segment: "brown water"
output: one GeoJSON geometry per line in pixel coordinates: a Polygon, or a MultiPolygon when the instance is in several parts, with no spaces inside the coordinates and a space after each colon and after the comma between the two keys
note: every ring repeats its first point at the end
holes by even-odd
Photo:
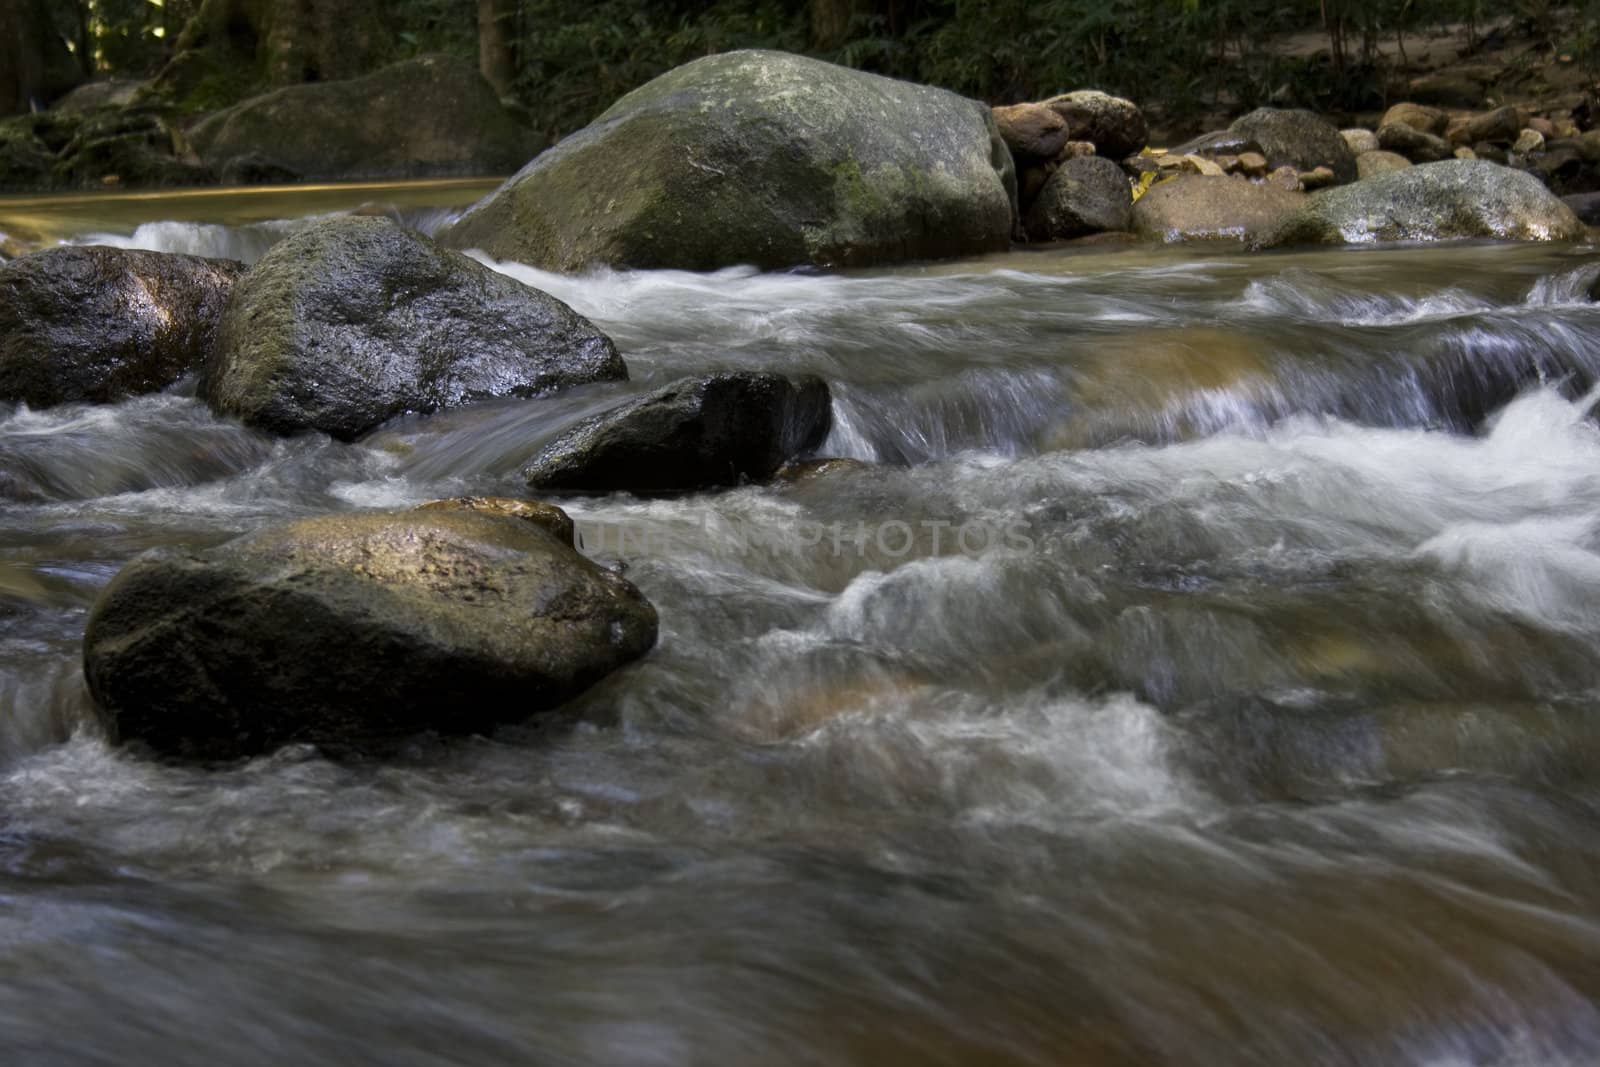
{"type": "MultiPolygon", "coordinates": [[[[856,275],[607,273],[571,278],[500,265],[586,312],[618,339],[635,381],[399,422],[361,443],[267,439],[212,416],[181,390],[112,407],[0,413],[0,1006],[0,1056],[14,1064],[1586,1064],[1600,1057],[1600,440],[1586,397],[1600,363],[1600,311],[1580,296],[1600,265],[1592,248],[1470,246],[1306,254],[1054,250],[856,275]],[[105,747],[91,729],[76,658],[86,608],[119,565],[152,544],[206,544],[284,518],[474,492],[516,493],[518,464],[575,417],[676,375],[726,365],[820,372],[834,386],[836,428],[826,451],[871,463],[798,483],[669,501],[568,500],[592,555],[617,559],[661,610],[661,647],[577,701],[569,721],[456,742],[422,739],[397,761],[338,765],[301,750],[217,771],[166,767],[105,747]]],[[[290,199],[256,211],[165,222],[167,202],[81,227],[109,239],[250,257],[328,203],[290,199]]],[[[373,191],[416,225],[437,226],[440,208],[373,191]]]]}

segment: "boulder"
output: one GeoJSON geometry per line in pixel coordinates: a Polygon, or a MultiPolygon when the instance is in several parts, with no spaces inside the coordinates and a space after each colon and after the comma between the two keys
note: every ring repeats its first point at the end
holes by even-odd
{"type": "Polygon", "coordinates": [[[1130,183],[1118,164],[1099,155],[1068,160],[1051,175],[1026,215],[1025,226],[1030,241],[1045,241],[1075,237],[1097,232],[1127,230],[1130,223],[1132,200],[1130,183]]]}
{"type": "Polygon", "coordinates": [[[988,107],[943,90],[906,83],[780,52],[740,51],[706,57],[675,69],[624,96],[590,125],[539,156],[442,234],[445,243],[560,271],[599,266],[709,270],[743,262],[763,267],[860,265],[988,252],[1008,248],[1016,209],[1013,161],[988,107]]]}
{"type": "Polygon", "coordinates": [[[244,266],[231,261],[163,253],[92,246],[60,246],[24,256],[0,266],[0,400],[25,403],[37,408],[70,402],[106,402],[163,389],[195,369],[212,353],[225,302],[244,266]]]}
{"type": "Polygon", "coordinates": [[[1484,142],[1500,145],[1511,145],[1528,123],[1528,113],[1523,108],[1505,106],[1485,113],[1469,117],[1459,126],[1458,132],[1451,137],[1458,144],[1469,145],[1484,142]]]}
{"type": "Polygon", "coordinates": [[[1407,95],[1418,104],[1429,106],[1449,108],[1476,108],[1483,103],[1489,78],[1483,71],[1456,69],[1436,72],[1421,76],[1411,81],[1407,95]]]}
{"type": "Polygon", "coordinates": [[[994,108],[993,113],[998,130],[1019,168],[1031,162],[1053,160],[1070,138],[1071,131],[1066,120],[1055,111],[1041,104],[1023,103],[1014,105],[994,108]]]}
{"type": "Polygon", "coordinates": [[[1134,205],[1131,218],[1133,231],[1143,239],[1170,243],[1198,239],[1248,239],[1306,201],[1303,194],[1268,184],[1260,184],[1233,177],[1186,176],[1152,186],[1134,205]]]}
{"type": "Polygon", "coordinates": [[[1380,127],[1377,135],[1381,149],[1399,154],[1416,163],[1436,162],[1453,158],[1454,148],[1450,142],[1441,137],[1422,131],[1403,123],[1391,123],[1380,127]]]}
{"type": "Polygon", "coordinates": [[[428,55],[388,66],[363,77],[291,86],[245,100],[204,119],[189,131],[189,143],[203,162],[220,171],[237,157],[254,157],[310,179],[386,178],[502,174],[513,170],[526,159],[530,140],[471,62],[457,57],[428,55]]]}
{"type": "Polygon", "coordinates": [[[1291,166],[1300,171],[1309,171],[1319,166],[1328,166],[1340,182],[1354,181],[1356,177],[1355,157],[1336,128],[1311,111],[1260,108],[1237,119],[1229,128],[1231,132],[1255,141],[1266,156],[1271,167],[1291,166]]]}
{"type": "Polygon", "coordinates": [[[130,104],[146,83],[142,81],[129,79],[112,79],[90,82],[79,86],[52,104],[52,110],[68,114],[85,112],[101,108],[119,108],[130,104]]]}
{"type": "Polygon", "coordinates": [[[383,217],[344,216],[303,229],[273,247],[238,283],[223,315],[217,355],[202,373],[201,393],[217,410],[278,434],[314,429],[349,440],[406,411],[428,411],[494,397],[529,396],[581,383],[626,377],[626,367],[609,338],[557,299],[485,267],[383,217]]]}
{"type": "Polygon", "coordinates": [[[1094,90],[1081,90],[1057,96],[1043,102],[1044,106],[1059,114],[1068,124],[1071,139],[1093,142],[1100,154],[1115,159],[1120,159],[1145,147],[1148,134],[1147,123],[1139,107],[1131,101],[1094,90]]]}
{"type": "Polygon", "coordinates": [[[1323,191],[1285,218],[1257,241],[1259,247],[1305,244],[1331,244],[1488,238],[1523,240],[1576,240],[1586,232],[1574,213],[1532,175],[1483,161],[1454,160],[1421,165],[1371,177],[1349,186],[1323,191]]]}
{"type": "Polygon", "coordinates": [[[1441,109],[1411,102],[1402,102],[1391,106],[1384,114],[1378,125],[1380,129],[1385,126],[1396,124],[1405,125],[1422,132],[1437,135],[1443,135],[1450,117],[1441,109]]]}
{"type": "Polygon", "coordinates": [[[34,132],[28,116],[0,121],[0,192],[26,191],[49,187],[52,182],[52,172],[56,162],[55,156],[46,145],[34,132]]]}
{"type": "Polygon", "coordinates": [[[1339,131],[1351,153],[1358,157],[1366,152],[1379,150],[1381,146],[1375,132],[1361,128],[1352,128],[1339,131]]]}
{"type": "Polygon", "coordinates": [[[483,730],[553,708],[652,648],[658,631],[656,611],[630,582],[592,563],[538,524],[470,509],[333,514],[270,528],[201,552],[161,550],[138,557],[116,576],[91,610],[84,639],[84,673],[100,718],[115,742],[138,742],[166,757],[227,759],[264,753],[288,743],[311,743],[339,749],[381,745],[425,730],[456,734],[483,730]]]}
{"type": "Polygon", "coordinates": [[[814,376],[793,380],[773,373],[737,371],[683,380],[580,422],[539,450],[523,473],[531,488],[588,492],[626,491],[642,495],[662,495],[769,480],[781,466],[820,446],[831,428],[830,396],[826,384],[814,376]]]}
{"type": "Polygon", "coordinates": [[[1363,154],[1357,157],[1358,174],[1361,179],[1411,167],[1413,163],[1401,154],[1380,150],[1363,154]]]}

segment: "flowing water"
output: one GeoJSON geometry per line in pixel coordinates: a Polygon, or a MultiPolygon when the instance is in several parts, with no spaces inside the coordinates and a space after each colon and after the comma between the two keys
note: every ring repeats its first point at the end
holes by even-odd
{"type": "MultiPolygon", "coordinates": [[[[1055,250],[851,275],[656,272],[554,276],[510,263],[498,268],[559,295],[614,335],[634,381],[399,421],[358,444],[267,438],[212,416],[183,389],[110,407],[0,411],[0,1052],[6,1064],[1261,1064],[1589,1064],[1600,1061],[1600,431],[1589,410],[1600,369],[1600,310],[1581,296],[1600,266],[1591,248],[1463,246],[1313,254],[1055,250]],[[856,460],[775,485],[664,501],[565,498],[592,556],[620,564],[661,610],[660,647],[579,699],[566,718],[465,740],[421,739],[394,760],[339,763],[301,749],[217,770],[166,766],[104,745],[92,727],[77,661],[85,613],[113,572],[148,546],[212,544],[263,524],[340,509],[402,506],[465,492],[517,495],[519,463],[574,418],[684,373],[738,366],[823,374],[834,388],[835,427],[823,453],[856,460]]],[[[227,215],[171,222],[156,199],[92,240],[253,258],[300,222],[227,215]]],[[[426,230],[444,214],[397,194],[395,212],[426,230]]],[[[329,208],[291,196],[272,205],[283,219],[329,208]]]]}

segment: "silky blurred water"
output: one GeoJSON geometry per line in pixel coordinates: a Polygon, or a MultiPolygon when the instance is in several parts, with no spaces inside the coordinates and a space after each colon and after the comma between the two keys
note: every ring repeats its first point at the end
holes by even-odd
{"type": "MultiPolygon", "coordinates": [[[[1600,264],[1588,247],[1459,246],[1309,254],[1063,249],[851,275],[647,272],[556,276],[511,263],[492,266],[563,298],[614,335],[634,380],[399,421],[359,443],[269,439],[211,415],[183,389],[110,407],[0,412],[0,1055],[15,1064],[1586,1064],[1600,1060],[1600,438],[1591,409],[1600,357],[1600,310],[1583,297],[1600,264]],[[127,559],[156,544],[206,545],[284,518],[472,493],[518,494],[520,463],[574,419],[680,375],[726,366],[820,373],[834,389],[835,428],[823,454],[862,461],[774,485],[668,500],[565,498],[592,556],[620,564],[661,610],[660,647],[579,699],[565,716],[460,741],[420,738],[395,760],[332,762],[307,749],[219,769],[171,767],[104,746],[92,726],[78,667],[80,629],[98,591],[127,559]]],[[[302,222],[188,220],[73,237],[252,258],[302,222]]],[[[428,205],[394,213],[427,229],[445,217],[428,205]]]]}

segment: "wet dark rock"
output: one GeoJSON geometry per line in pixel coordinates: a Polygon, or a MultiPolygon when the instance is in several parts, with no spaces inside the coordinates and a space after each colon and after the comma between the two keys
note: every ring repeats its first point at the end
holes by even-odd
{"type": "Polygon", "coordinates": [[[1272,168],[1290,166],[1299,171],[1310,171],[1319,166],[1328,166],[1340,182],[1354,181],[1357,177],[1355,158],[1338,129],[1314,113],[1306,110],[1260,108],[1237,119],[1229,128],[1230,132],[1256,141],[1272,168]]]}
{"type": "Polygon", "coordinates": [[[136,133],[110,136],[77,142],[53,169],[52,180],[56,187],[96,188],[108,184],[137,188],[194,186],[216,184],[216,174],[208,168],[178,160],[165,148],[154,146],[147,135],[136,133]]]}
{"type": "Polygon", "coordinates": [[[165,388],[197,368],[212,353],[225,302],[244,266],[232,261],[94,246],[54,247],[0,265],[0,399],[42,407],[75,401],[108,402],[165,388]]]}
{"type": "Polygon", "coordinates": [[[0,191],[27,191],[49,187],[52,181],[52,172],[56,162],[54,155],[34,131],[31,123],[14,119],[0,122],[0,191]]]}
{"type": "Polygon", "coordinates": [[[1562,197],[1563,202],[1573,211],[1582,222],[1591,226],[1600,225],[1600,191],[1570,195],[1562,197]]]}
{"type": "Polygon", "coordinates": [[[1367,178],[1357,183],[1319,193],[1261,237],[1258,246],[1491,238],[1514,240],[1576,240],[1586,234],[1575,214],[1532,175],[1488,162],[1456,160],[1417,166],[1367,178]]]}
{"type": "Polygon", "coordinates": [[[653,647],[657,630],[656,611],[630,582],[590,562],[538,524],[475,510],[343,513],[268,529],[202,552],[161,550],[141,556],[121,571],[93,606],[84,640],[85,676],[101,719],[115,741],[139,743],[166,757],[227,759],[264,753],[286,744],[313,743],[338,749],[379,745],[426,730],[452,734],[481,731],[555,707],[653,647]]]}
{"type": "Polygon", "coordinates": [[[657,78],[623,97],[591,124],[539,156],[441,235],[445,243],[556,270],[578,270],[594,265],[705,270],[746,263],[766,267],[858,265],[971,254],[1008,248],[1016,214],[1013,160],[988,107],[943,90],[902,82],[781,52],[740,51],[701,58],[657,78]]]}
{"type": "Polygon", "coordinates": [[[794,380],[774,373],[737,371],[683,380],[578,423],[542,449],[523,472],[533,488],[587,492],[625,491],[643,495],[661,495],[770,480],[780,467],[822,444],[831,426],[831,400],[824,381],[810,376],[794,380]]]}
{"type": "Polygon", "coordinates": [[[1237,156],[1249,152],[1262,153],[1262,148],[1254,138],[1229,130],[1222,130],[1203,134],[1169,150],[1167,154],[1180,157],[1191,154],[1206,157],[1225,155],[1237,156]]]}
{"type": "Polygon", "coordinates": [[[1154,185],[1134,205],[1131,217],[1133,231],[1143,239],[1165,242],[1217,239],[1246,240],[1277,222],[1284,215],[1305,202],[1304,194],[1264,183],[1253,183],[1239,178],[1192,175],[1154,185]]]}
{"type": "Polygon", "coordinates": [[[238,284],[223,316],[218,354],[202,374],[201,391],[217,410],[278,434],[314,429],[349,440],[404,412],[424,412],[495,397],[530,396],[585,382],[626,378],[626,369],[609,338],[559,300],[501,274],[381,217],[340,217],[304,229],[272,248],[238,284]]]}
{"type": "Polygon", "coordinates": [[[1060,115],[1068,123],[1069,139],[1093,142],[1099,154],[1115,159],[1120,159],[1143,148],[1148,136],[1147,122],[1140,109],[1134,102],[1096,90],[1079,90],[1044,100],[1043,105],[1060,115]]]}
{"type": "Polygon", "coordinates": [[[1096,232],[1128,230],[1133,205],[1129,180],[1118,164],[1099,155],[1069,160],[1056,169],[1046,182],[1028,213],[1025,224],[1029,240],[1044,241],[1070,238],[1096,232]]]}
{"type": "Polygon", "coordinates": [[[249,152],[229,159],[223,164],[219,175],[222,185],[253,185],[290,184],[302,180],[303,176],[298,172],[273,160],[258,152],[249,152]]]}
{"type": "Polygon", "coordinates": [[[1384,150],[1396,153],[1415,163],[1437,162],[1454,158],[1454,146],[1442,137],[1417,129],[1404,123],[1390,123],[1380,127],[1377,134],[1380,147],[1384,150]]]}
{"type": "Polygon", "coordinates": [[[507,173],[524,163],[530,149],[528,135],[507,111],[473,64],[459,57],[423,56],[384,68],[361,78],[296,85],[245,100],[204,119],[189,132],[189,142],[205,163],[220,170],[239,157],[253,157],[310,179],[421,177],[507,173]]]}
{"type": "Polygon", "coordinates": [[[1488,79],[1482,72],[1457,69],[1437,72],[1416,78],[1410,83],[1407,94],[1415,103],[1444,108],[1471,108],[1481,106],[1484,101],[1488,79]]]}

